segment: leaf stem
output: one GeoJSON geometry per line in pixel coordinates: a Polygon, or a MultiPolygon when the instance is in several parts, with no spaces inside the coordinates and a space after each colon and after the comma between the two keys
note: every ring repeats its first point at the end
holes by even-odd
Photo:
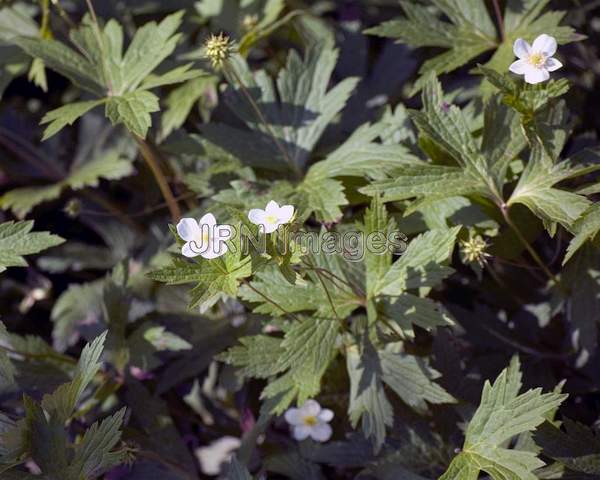
{"type": "Polygon", "coordinates": [[[134,135],[136,141],[138,145],[140,152],[146,163],[152,172],[168,207],[173,221],[176,222],[181,218],[181,211],[177,202],[170,188],[165,176],[160,167],[158,160],[149,144],[143,138],[134,135]]]}
{"type": "Polygon", "coordinates": [[[283,156],[285,160],[293,171],[297,178],[301,178],[302,174],[297,165],[293,161],[289,154],[282,144],[269,123],[264,116],[259,106],[248,90],[240,77],[234,68],[230,68],[228,64],[224,64],[223,69],[226,74],[231,74],[236,81],[240,89],[255,113],[259,121],[263,125],[270,135],[283,156]]]}

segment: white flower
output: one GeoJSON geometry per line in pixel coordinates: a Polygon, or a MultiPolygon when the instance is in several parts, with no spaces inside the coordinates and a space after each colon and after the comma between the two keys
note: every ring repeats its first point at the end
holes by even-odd
{"type": "Polygon", "coordinates": [[[332,435],[332,428],[328,423],[331,421],[334,415],[332,411],[328,409],[322,409],[318,402],[314,400],[308,400],[299,408],[291,408],[287,410],[284,416],[286,421],[292,426],[293,436],[296,440],[300,441],[310,437],[314,440],[320,442],[325,442],[329,440],[332,435]]]}
{"type": "Polygon", "coordinates": [[[542,34],[536,38],[531,47],[525,40],[519,38],[515,42],[513,47],[514,53],[519,59],[510,66],[509,70],[514,73],[525,76],[525,82],[532,84],[542,83],[550,78],[550,73],[562,67],[562,63],[553,57],[557,49],[557,42],[555,38],[545,34],[542,34]]]}
{"type": "Polygon", "coordinates": [[[277,230],[280,225],[288,223],[292,218],[294,214],[294,207],[291,205],[285,205],[280,207],[278,203],[272,200],[266,206],[265,210],[259,209],[253,209],[249,211],[248,216],[249,220],[254,224],[260,226],[261,231],[267,233],[271,233],[277,230]]]}
{"type": "Polygon", "coordinates": [[[194,218],[182,218],[177,225],[177,232],[182,239],[186,241],[182,249],[182,255],[192,258],[197,256],[201,256],[206,259],[213,259],[223,255],[228,251],[226,241],[230,239],[232,235],[232,231],[230,225],[217,225],[216,220],[213,214],[209,213],[203,216],[198,223],[194,218]]]}
{"type": "Polygon", "coordinates": [[[215,476],[220,474],[222,465],[230,460],[234,451],[240,447],[241,443],[240,439],[230,436],[224,436],[207,446],[196,449],[195,454],[200,464],[202,473],[206,475],[215,476]]]}

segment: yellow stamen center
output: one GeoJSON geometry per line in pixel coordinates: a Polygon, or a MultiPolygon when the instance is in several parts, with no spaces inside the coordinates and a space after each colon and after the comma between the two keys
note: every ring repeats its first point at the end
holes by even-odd
{"type": "Polygon", "coordinates": [[[307,416],[303,418],[303,421],[306,426],[315,426],[318,422],[317,418],[314,416],[307,416]]]}
{"type": "Polygon", "coordinates": [[[197,246],[201,247],[205,245],[209,242],[210,237],[209,236],[209,232],[203,229],[202,233],[198,236],[197,243],[199,243],[199,245],[197,246]]]}
{"type": "Polygon", "coordinates": [[[529,56],[528,62],[532,65],[537,68],[541,68],[545,63],[546,61],[546,56],[541,53],[535,53],[529,56]]]}
{"type": "Polygon", "coordinates": [[[267,223],[271,224],[275,224],[277,221],[277,216],[273,215],[267,215],[265,219],[267,223]]]}

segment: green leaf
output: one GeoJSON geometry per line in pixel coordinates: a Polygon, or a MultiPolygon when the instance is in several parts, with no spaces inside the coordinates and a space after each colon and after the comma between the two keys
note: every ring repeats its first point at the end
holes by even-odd
{"type": "Polygon", "coordinates": [[[442,197],[473,194],[481,191],[481,182],[476,178],[464,172],[460,167],[433,165],[420,161],[412,165],[405,166],[394,173],[392,179],[375,182],[358,190],[362,193],[372,196],[382,193],[384,202],[398,201],[417,197],[430,196],[442,197]]]}
{"type": "MultiPolygon", "coordinates": [[[[247,92],[234,88],[226,98],[227,102],[231,109],[254,133],[254,143],[262,143],[267,145],[274,158],[270,159],[271,168],[286,168],[299,173],[307,163],[312,150],[333,118],[341,111],[356,85],[357,79],[347,78],[328,91],[328,84],[337,60],[338,53],[330,43],[309,45],[303,59],[294,51],[290,51],[285,68],[280,71],[276,83],[262,70],[253,75],[244,59],[235,55],[230,62],[231,71],[226,73],[230,85],[237,85],[242,81],[247,92]],[[257,116],[255,105],[260,109],[264,118],[269,125],[265,126],[257,116]],[[252,95],[254,105],[248,101],[246,94],[252,95]],[[271,137],[275,135],[277,142],[271,137]]],[[[211,130],[203,129],[203,133],[208,134],[208,139],[228,149],[229,137],[214,138],[211,130]]],[[[245,161],[244,155],[240,155],[240,160],[245,161]]],[[[232,136],[237,134],[233,128],[232,136]]]]}
{"type": "Polygon", "coordinates": [[[594,239],[600,229],[600,203],[596,203],[591,206],[577,218],[572,227],[575,234],[568,247],[567,252],[563,261],[563,265],[567,263],[573,256],[586,242],[594,239]]]}
{"type": "MultiPolygon", "coordinates": [[[[7,387],[14,385],[17,371],[15,367],[12,363],[6,351],[0,348],[0,391],[4,390],[7,387]]],[[[9,335],[4,324],[0,321],[0,342],[4,345],[8,344],[9,335]]],[[[2,453],[0,449],[0,454],[2,453]]]]}
{"type": "Polygon", "coordinates": [[[287,331],[281,344],[282,352],[277,364],[284,374],[268,384],[260,397],[270,399],[277,399],[277,403],[272,408],[271,413],[280,414],[296,399],[299,405],[303,404],[307,399],[315,397],[320,392],[321,379],[337,352],[335,347],[338,336],[339,324],[335,319],[321,319],[313,317],[303,317],[298,321],[294,322],[287,331]]]}
{"type": "Polygon", "coordinates": [[[592,203],[584,197],[574,193],[554,188],[554,185],[566,179],[588,172],[587,168],[580,169],[572,167],[569,161],[565,161],[555,164],[540,142],[536,141],[532,147],[530,159],[513,192],[507,204],[512,205],[517,203],[524,204],[537,216],[543,220],[547,229],[551,230],[551,225],[556,222],[562,225],[568,230],[572,230],[576,222],[592,203]]]}
{"type": "Polygon", "coordinates": [[[566,299],[565,315],[572,328],[572,343],[581,350],[578,359],[578,365],[584,365],[597,348],[598,328],[600,321],[600,250],[592,244],[586,244],[574,254],[571,260],[563,270],[562,277],[564,284],[569,286],[569,293],[566,299]]]}
{"type": "Polygon", "coordinates": [[[50,317],[54,325],[52,333],[53,345],[58,351],[63,352],[68,348],[78,325],[90,316],[101,314],[103,280],[96,281],[82,284],[71,284],[57,299],[52,309],[50,317]]]}
{"type": "Polygon", "coordinates": [[[499,103],[499,98],[493,98],[486,103],[483,144],[474,137],[470,129],[468,117],[455,105],[445,102],[441,84],[432,73],[427,79],[422,95],[423,111],[411,111],[410,116],[420,132],[420,146],[435,162],[437,157],[444,155],[443,160],[451,165],[442,165],[409,159],[390,174],[388,179],[379,180],[359,191],[371,195],[382,191],[384,201],[396,201],[415,197],[444,198],[451,196],[484,196],[496,203],[503,203],[502,194],[506,172],[509,164],[525,146],[524,136],[520,133],[519,115],[499,103]],[[496,142],[500,131],[503,143],[496,142]]]}
{"type": "Polygon", "coordinates": [[[254,335],[256,336],[243,337],[238,340],[241,345],[232,347],[222,354],[217,357],[217,359],[238,368],[237,372],[240,377],[245,378],[268,378],[273,376],[280,372],[282,368],[278,363],[279,359],[283,352],[281,345],[281,339],[264,335],[254,335]]]}
{"type": "Polygon", "coordinates": [[[101,151],[90,160],[82,164],[73,166],[70,173],[61,181],[47,186],[18,188],[5,193],[0,199],[0,207],[12,210],[17,216],[22,217],[26,215],[36,206],[44,202],[58,198],[65,189],[79,190],[88,187],[98,187],[100,179],[115,180],[125,177],[133,173],[132,158],[127,154],[128,142],[123,142],[122,144],[107,150],[101,151]]]}
{"type": "MultiPolygon", "coordinates": [[[[365,248],[365,259],[367,298],[370,299],[376,295],[376,286],[379,281],[385,274],[391,265],[391,253],[386,249],[383,254],[376,252],[371,248],[365,248]]],[[[371,235],[375,235],[379,232],[384,234],[387,239],[389,233],[395,229],[395,222],[389,222],[387,211],[379,196],[374,196],[370,208],[365,211],[363,231],[367,238],[371,235]]]]}
{"type": "Polygon", "coordinates": [[[40,58],[47,67],[65,76],[74,84],[81,88],[98,96],[103,97],[106,92],[106,87],[102,82],[103,76],[100,71],[99,66],[92,63],[82,55],[58,41],[49,39],[26,37],[17,37],[11,40],[33,58],[40,58]]]}
{"type": "Polygon", "coordinates": [[[423,86],[428,75],[432,72],[439,74],[450,72],[474,59],[483,53],[496,47],[496,33],[495,28],[484,3],[478,0],[435,0],[431,1],[449,18],[450,22],[440,21],[427,7],[404,1],[401,4],[406,14],[406,18],[392,21],[366,31],[371,34],[394,38],[401,42],[417,47],[428,46],[437,46],[451,49],[425,62],[419,70],[420,76],[411,93],[417,93],[423,86]]]}
{"type": "Polygon", "coordinates": [[[361,421],[363,433],[374,442],[376,453],[382,447],[386,433],[386,428],[393,425],[393,411],[384,389],[384,384],[391,388],[406,404],[422,412],[427,411],[427,403],[438,404],[455,402],[454,398],[432,380],[441,377],[439,373],[431,368],[425,360],[399,352],[395,346],[391,345],[387,349],[377,350],[366,337],[358,346],[353,346],[346,349],[347,368],[351,385],[349,411],[350,419],[354,427],[361,421]]]}
{"type": "Polygon", "coordinates": [[[229,480],[252,480],[252,477],[245,466],[239,462],[236,456],[234,456],[231,461],[228,465],[226,469],[226,475],[229,480]]]}
{"type": "Polygon", "coordinates": [[[179,11],[166,17],[158,24],[154,22],[147,23],[137,31],[123,59],[121,69],[123,73],[124,84],[115,94],[121,94],[135,90],[141,82],[173,52],[180,38],[180,34],[175,34],[182,22],[184,11],[179,11]]]}
{"type": "Polygon", "coordinates": [[[423,5],[407,0],[401,2],[406,16],[396,20],[388,21],[377,27],[369,29],[366,33],[391,38],[414,47],[440,47],[448,50],[426,61],[419,70],[420,76],[410,93],[415,94],[427,84],[427,77],[431,73],[438,75],[451,72],[472,61],[483,53],[495,51],[487,66],[499,71],[506,71],[514,58],[512,47],[516,38],[523,38],[531,42],[539,35],[543,33],[556,37],[559,43],[567,43],[575,40],[574,31],[571,27],[559,26],[564,16],[564,12],[553,11],[541,14],[548,1],[535,2],[530,0],[510,0],[506,3],[504,23],[504,38],[500,39],[485,2],[478,0],[432,0],[428,2],[439,9],[440,16],[427,5],[423,5]],[[440,20],[445,16],[450,21],[440,20]]]}
{"type": "Polygon", "coordinates": [[[535,441],[542,449],[545,455],[559,462],[575,472],[579,472],[590,475],[600,475],[600,439],[595,431],[575,421],[565,418],[563,423],[564,431],[548,422],[541,425],[534,434],[535,441]]]}
{"type": "Polygon", "coordinates": [[[124,451],[112,451],[121,438],[121,433],[120,429],[127,409],[123,408],[116,413],[104,419],[100,423],[96,422],[88,429],[87,429],[80,442],[75,445],[74,452],[74,458],[66,473],[67,477],[75,479],[83,478],[88,479],[97,478],[112,468],[122,463],[124,459],[124,451]]]}
{"type": "Polygon", "coordinates": [[[69,78],[76,85],[92,93],[101,99],[66,105],[47,114],[42,123],[50,123],[44,134],[46,140],[96,106],[106,103],[105,113],[113,124],[123,123],[135,135],[144,138],[151,124],[150,114],[159,110],[158,98],[147,90],[196,78],[205,72],[191,69],[192,64],[180,66],[162,75],[150,75],[173,52],[181,36],[175,33],[181,23],[184,12],[180,11],[166,17],[159,23],[152,21],[138,29],[125,55],[123,55],[123,28],[114,20],[107,21],[105,28],[100,28],[89,15],[84,18],[79,28],[71,32],[71,41],[85,51],[85,57],[60,42],[49,39],[17,37],[13,41],[38,61],[43,61],[45,65],[69,78]]]}
{"type": "Polygon", "coordinates": [[[161,75],[148,75],[140,86],[139,90],[148,90],[162,86],[180,83],[199,77],[205,77],[209,74],[201,70],[193,69],[193,64],[191,63],[173,69],[161,75]]]}
{"type": "Polygon", "coordinates": [[[298,192],[304,196],[304,202],[310,211],[314,211],[318,220],[322,222],[336,222],[341,218],[342,214],[341,207],[349,203],[344,193],[344,188],[341,182],[333,179],[325,178],[321,178],[317,180],[307,179],[298,186],[298,192]]]}
{"type": "Polygon", "coordinates": [[[375,179],[384,179],[390,174],[405,165],[409,165],[418,161],[406,148],[400,145],[384,145],[375,142],[376,138],[383,134],[387,126],[384,122],[373,125],[365,124],[358,128],[344,143],[325,158],[311,166],[298,189],[304,195],[307,208],[316,212],[317,217],[320,221],[331,222],[338,220],[342,214],[340,207],[348,203],[342,185],[335,177],[365,177],[375,179]]]}
{"type": "Polygon", "coordinates": [[[156,327],[152,327],[144,332],[144,338],[150,343],[159,351],[177,351],[188,350],[192,348],[192,345],[188,342],[174,333],[166,331],[165,327],[160,326],[156,327]]]}
{"type": "Polygon", "coordinates": [[[61,476],[66,472],[68,465],[68,441],[63,422],[52,414],[47,416],[46,413],[41,406],[28,396],[24,396],[23,401],[26,414],[26,422],[27,428],[26,433],[27,437],[25,448],[29,449],[31,457],[43,472],[47,473],[51,477],[57,477],[61,476]]]}
{"type": "Polygon", "coordinates": [[[350,399],[348,412],[354,429],[360,420],[361,428],[365,436],[373,441],[376,452],[380,449],[385,439],[386,427],[393,426],[393,409],[386,395],[382,379],[382,371],[377,352],[370,342],[364,341],[360,351],[356,346],[346,349],[346,360],[348,373],[350,380],[350,399]]]}
{"type": "MultiPolygon", "coordinates": [[[[441,304],[427,298],[422,298],[408,293],[404,293],[390,298],[384,298],[381,302],[381,309],[384,316],[390,319],[393,323],[398,325],[403,334],[408,337],[414,337],[414,325],[418,326],[428,331],[433,330],[438,327],[455,325],[452,317],[441,304]]],[[[451,273],[451,269],[447,268],[435,271],[436,268],[426,267],[422,278],[427,278],[427,283],[437,283],[451,273]]]]}
{"type": "Polygon", "coordinates": [[[48,232],[31,232],[34,222],[30,221],[15,222],[11,221],[0,224],[0,272],[5,271],[9,267],[21,267],[28,266],[23,256],[38,253],[49,248],[62,244],[65,240],[59,236],[53,235],[48,232]]]}
{"type": "Polygon", "coordinates": [[[106,102],[103,100],[96,100],[92,101],[88,101],[72,103],[51,111],[46,114],[40,123],[42,124],[49,124],[45,131],[42,140],[46,140],[56,134],[66,126],[71,125],[80,117],[95,107],[106,102]]]}
{"type": "Polygon", "coordinates": [[[216,77],[212,76],[200,76],[184,83],[170,92],[165,101],[167,108],[161,115],[161,137],[165,138],[173,131],[181,127],[187,118],[195,104],[201,101],[202,98],[216,82],[216,77]]]}
{"type": "Polygon", "coordinates": [[[437,371],[431,368],[426,360],[407,354],[396,352],[389,348],[385,351],[380,352],[382,379],[406,404],[420,411],[427,411],[427,403],[435,404],[454,403],[455,399],[441,387],[433,381],[441,376],[437,371]]]}
{"type": "Polygon", "coordinates": [[[241,279],[249,277],[252,273],[252,263],[251,256],[241,257],[241,249],[238,245],[235,249],[235,254],[231,249],[224,257],[211,260],[203,260],[198,263],[191,263],[178,258],[173,259],[172,265],[149,273],[148,276],[154,280],[172,285],[192,283],[198,283],[190,292],[191,296],[189,308],[199,307],[202,313],[211,307],[223,296],[236,297],[241,279]]]}
{"type": "Polygon", "coordinates": [[[334,316],[327,293],[331,299],[338,315],[348,314],[357,307],[359,303],[353,302],[354,294],[350,292],[328,278],[319,277],[314,273],[307,279],[296,279],[296,284],[290,284],[278,268],[268,268],[257,273],[254,280],[250,282],[250,286],[243,286],[240,290],[240,297],[246,301],[260,304],[252,311],[259,313],[276,316],[305,311],[313,311],[322,316],[334,316]],[[270,302],[265,298],[266,292],[270,302]]]}
{"type": "Polygon", "coordinates": [[[352,176],[374,178],[385,178],[387,174],[406,165],[410,165],[419,160],[405,147],[398,144],[383,145],[374,141],[383,134],[388,127],[386,123],[380,122],[373,125],[365,124],[357,128],[347,140],[324,159],[311,166],[306,175],[305,183],[316,182],[323,178],[347,177],[352,176]]]}
{"type": "Polygon", "coordinates": [[[539,388],[520,394],[522,376],[518,358],[514,356],[509,367],[502,372],[493,384],[485,383],[480,404],[466,430],[465,441],[462,451],[454,459],[446,472],[439,480],[455,480],[477,479],[481,470],[496,480],[533,480],[537,478],[532,472],[545,464],[533,452],[513,450],[504,447],[504,443],[519,434],[533,430],[544,421],[547,414],[559,406],[567,396],[554,392],[542,394],[539,388]]]}
{"type": "Polygon", "coordinates": [[[82,395],[101,367],[100,357],[103,351],[107,333],[106,331],[100,335],[90,344],[86,345],[82,352],[76,369],[72,381],[62,385],[51,394],[45,395],[42,400],[42,407],[55,420],[63,424],[69,419],[82,395]]]}
{"type": "Polygon", "coordinates": [[[152,123],[150,114],[160,110],[158,97],[150,92],[142,90],[138,90],[118,97],[110,97],[106,103],[106,115],[114,125],[123,123],[129,131],[141,138],[145,138],[152,123]]]}
{"type": "Polygon", "coordinates": [[[31,64],[30,69],[28,73],[28,80],[32,82],[46,93],[48,89],[45,66],[43,62],[40,58],[35,58],[31,64]]]}
{"type": "Polygon", "coordinates": [[[461,228],[460,226],[443,231],[432,230],[420,235],[411,241],[400,259],[393,263],[386,273],[378,281],[374,291],[378,294],[396,296],[401,295],[406,290],[426,286],[433,286],[451,273],[451,269],[440,264],[448,260],[454,248],[456,238],[461,228]]]}

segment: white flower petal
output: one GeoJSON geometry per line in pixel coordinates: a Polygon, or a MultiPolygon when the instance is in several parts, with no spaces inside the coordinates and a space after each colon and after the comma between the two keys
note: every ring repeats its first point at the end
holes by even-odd
{"type": "Polygon", "coordinates": [[[328,441],[331,437],[333,432],[331,427],[328,423],[323,423],[315,426],[311,429],[310,434],[311,438],[316,441],[320,442],[324,442],[328,441]]]}
{"type": "Polygon", "coordinates": [[[279,210],[278,218],[282,225],[283,224],[287,223],[290,221],[294,214],[294,207],[291,205],[283,205],[279,210]]]}
{"type": "Polygon", "coordinates": [[[201,253],[192,248],[191,242],[187,242],[182,248],[181,252],[185,257],[192,258],[197,257],[201,253]]]}
{"type": "Polygon", "coordinates": [[[295,440],[301,441],[305,439],[310,435],[311,435],[311,427],[303,425],[299,426],[294,426],[293,429],[293,436],[295,440]]]}
{"type": "Polygon", "coordinates": [[[526,60],[518,60],[516,61],[510,65],[509,70],[514,73],[517,74],[522,75],[526,72],[528,68],[532,68],[531,67],[527,62],[526,60]]]}
{"type": "Polygon", "coordinates": [[[319,413],[317,417],[320,422],[326,423],[330,422],[333,418],[334,417],[334,413],[332,410],[328,409],[322,409],[320,413],[319,413]]]}
{"type": "Polygon", "coordinates": [[[215,240],[218,239],[225,241],[231,239],[233,235],[233,230],[231,226],[229,225],[218,225],[215,229],[215,240]]]}
{"type": "Polygon", "coordinates": [[[281,223],[277,222],[272,224],[268,223],[266,223],[260,227],[262,232],[267,234],[272,233],[276,231],[280,225],[280,224],[281,223]]]}
{"type": "Polygon", "coordinates": [[[273,200],[271,200],[267,205],[265,211],[267,215],[278,215],[279,211],[280,208],[278,203],[273,200]]]}
{"type": "Polygon", "coordinates": [[[321,405],[315,400],[309,398],[300,408],[301,413],[304,417],[308,416],[312,416],[317,417],[321,410],[321,405]]]}
{"type": "Polygon", "coordinates": [[[519,38],[514,42],[513,49],[515,55],[520,59],[524,59],[528,58],[531,52],[531,47],[528,42],[523,39],[519,38]]]}
{"type": "Polygon", "coordinates": [[[299,409],[295,408],[290,408],[285,412],[284,417],[287,422],[291,425],[302,425],[303,423],[302,415],[300,413],[299,409]]]}
{"type": "Polygon", "coordinates": [[[266,213],[265,210],[259,209],[251,209],[248,214],[248,218],[253,224],[258,225],[263,225],[265,222],[266,213]]]}
{"type": "Polygon", "coordinates": [[[177,233],[183,240],[188,241],[193,240],[199,234],[200,230],[198,223],[195,219],[191,218],[182,218],[178,223],[176,227],[177,233]]]}
{"type": "Polygon", "coordinates": [[[233,451],[239,448],[241,444],[240,439],[229,436],[225,436],[206,446],[196,449],[195,453],[200,463],[202,472],[206,475],[217,475],[220,473],[222,464],[228,461],[232,455],[233,451]]]}
{"type": "Polygon", "coordinates": [[[552,72],[562,68],[563,64],[558,60],[554,58],[548,58],[544,66],[549,72],[552,72]]]}
{"type": "Polygon", "coordinates": [[[199,221],[200,226],[201,228],[204,224],[210,227],[214,227],[216,224],[216,220],[213,214],[211,213],[206,213],[199,221]]]}
{"type": "Polygon", "coordinates": [[[228,249],[226,242],[222,241],[214,241],[209,243],[208,248],[200,254],[203,258],[208,259],[214,259],[219,257],[227,253],[228,249]]]}
{"type": "Polygon", "coordinates": [[[557,42],[555,38],[546,34],[541,34],[543,35],[538,36],[533,43],[532,48],[533,52],[539,52],[543,53],[547,57],[552,57],[556,53],[557,47],[557,42]]]}
{"type": "Polygon", "coordinates": [[[527,70],[525,74],[525,81],[530,84],[537,84],[545,81],[549,79],[550,77],[549,73],[546,69],[542,68],[540,69],[536,68],[532,68],[527,70]]]}

